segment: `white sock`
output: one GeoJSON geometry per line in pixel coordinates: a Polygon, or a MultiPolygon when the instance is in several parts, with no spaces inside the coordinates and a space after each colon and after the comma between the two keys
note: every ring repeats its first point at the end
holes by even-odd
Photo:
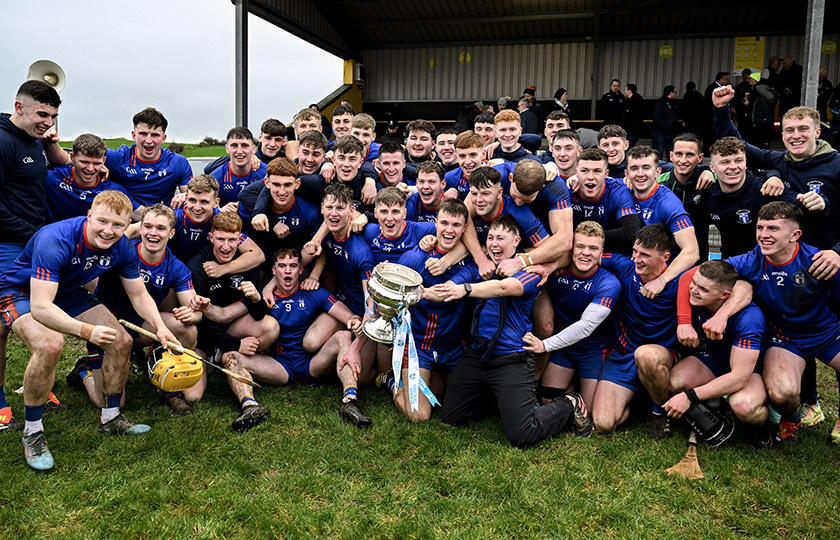
{"type": "Polygon", "coordinates": [[[110,408],[102,408],[101,413],[100,419],[100,423],[104,424],[116,417],[121,413],[119,407],[112,407],[110,408]]]}
{"type": "Polygon", "coordinates": [[[24,432],[24,436],[28,436],[34,433],[38,432],[43,431],[42,419],[38,420],[34,421],[25,420],[24,432]]]}

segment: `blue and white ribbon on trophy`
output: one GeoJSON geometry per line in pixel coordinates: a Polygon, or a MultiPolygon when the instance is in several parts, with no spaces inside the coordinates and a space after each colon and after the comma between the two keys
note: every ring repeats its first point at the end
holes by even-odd
{"type": "Polygon", "coordinates": [[[417,355],[415,343],[411,329],[411,316],[408,308],[402,308],[393,319],[394,336],[392,360],[392,367],[397,384],[402,385],[402,364],[406,346],[408,346],[408,391],[411,410],[417,411],[419,398],[418,391],[422,392],[433,406],[440,404],[419,373],[419,361],[417,355]]]}

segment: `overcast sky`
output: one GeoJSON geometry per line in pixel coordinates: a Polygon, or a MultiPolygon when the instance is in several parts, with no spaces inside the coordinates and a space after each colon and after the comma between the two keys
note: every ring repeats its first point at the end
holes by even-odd
{"type": "MultiPolygon", "coordinates": [[[[67,85],[61,93],[59,131],[63,140],[89,131],[106,138],[130,136],[132,115],[150,105],[162,111],[169,121],[168,141],[197,142],[207,135],[222,139],[234,122],[234,7],[230,0],[76,0],[71,2],[55,0],[3,0],[5,15],[0,63],[0,112],[11,112],[17,87],[25,80],[31,62],[45,58],[57,62],[67,74],[67,85]]],[[[272,116],[287,123],[298,110],[325,97],[342,84],[343,61],[254,16],[249,16],[249,127],[256,133],[262,121],[272,116]]]]}

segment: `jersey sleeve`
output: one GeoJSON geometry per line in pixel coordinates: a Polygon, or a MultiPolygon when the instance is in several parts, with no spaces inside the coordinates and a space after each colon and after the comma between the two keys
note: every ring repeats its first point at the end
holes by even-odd
{"type": "Polygon", "coordinates": [[[611,310],[616,306],[621,294],[621,285],[617,278],[611,274],[607,272],[604,277],[590,303],[604,307],[611,310]]]}
{"type": "Polygon", "coordinates": [[[180,155],[176,155],[175,159],[176,165],[175,167],[177,172],[177,186],[186,186],[192,178],[192,170],[187,159],[180,155]]]}
{"type": "MultiPolygon", "coordinates": [[[[679,199],[669,189],[662,200],[662,209],[667,216],[667,225],[673,234],[681,231],[693,226],[691,219],[679,199]]],[[[657,189],[668,189],[665,187],[660,187],[657,189]]]]}
{"type": "Polygon", "coordinates": [[[264,186],[260,191],[253,208],[252,217],[261,214],[269,216],[271,207],[271,197],[269,189],[264,186]]]}
{"type": "Polygon", "coordinates": [[[30,277],[40,280],[59,283],[61,276],[61,269],[68,261],[72,254],[72,247],[63,239],[54,235],[41,234],[31,241],[35,243],[32,248],[32,262],[30,272],[30,277]]]}
{"type": "Polygon", "coordinates": [[[356,242],[353,248],[353,256],[359,273],[362,280],[368,280],[376,264],[370,248],[368,244],[364,242],[356,242]]]}
{"type": "Polygon", "coordinates": [[[765,330],[765,319],[760,309],[755,304],[751,304],[740,312],[733,329],[733,335],[732,346],[749,350],[760,350],[765,330]]]}
{"type": "Polygon", "coordinates": [[[328,291],[322,288],[315,290],[318,294],[318,304],[324,312],[328,313],[337,302],[337,299],[328,291]]]}
{"type": "Polygon", "coordinates": [[[139,278],[139,256],[137,251],[133,244],[129,241],[127,237],[123,236],[118,243],[119,248],[118,259],[118,265],[120,276],[129,279],[139,278]]]}
{"type": "Polygon", "coordinates": [[[477,282],[480,278],[477,265],[475,262],[471,262],[466,265],[453,276],[449,279],[455,284],[460,284],[477,282]]]}
{"type": "Polygon", "coordinates": [[[549,211],[562,210],[570,207],[570,201],[568,189],[562,177],[557,176],[554,180],[545,184],[538,197],[543,198],[547,204],[549,211]]]}
{"type": "Polygon", "coordinates": [[[610,194],[610,202],[612,206],[612,212],[616,220],[631,214],[636,214],[635,207],[631,191],[618,181],[616,181],[616,185],[610,194]]]}
{"type": "Polygon", "coordinates": [[[512,276],[516,279],[524,286],[524,294],[532,293],[538,291],[541,278],[538,274],[522,271],[512,276]]]}
{"type": "Polygon", "coordinates": [[[549,236],[549,235],[542,223],[536,218],[531,210],[526,206],[517,207],[514,204],[510,211],[514,216],[523,230],[523,235],[527,240],[529,244],[533,246],[549,236]]]}

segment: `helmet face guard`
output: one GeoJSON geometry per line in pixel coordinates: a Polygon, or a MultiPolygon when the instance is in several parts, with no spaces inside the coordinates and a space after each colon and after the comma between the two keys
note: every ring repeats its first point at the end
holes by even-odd
{"type": "Polygon", "coordinates": [[[148,372],[151,382],[157,387],[166,392],[177,392],[193,387],[200,379],[203,372],[203,367],[201,362],[189,356],[165,349],[160,346],[151,351],[148,372]]]}

